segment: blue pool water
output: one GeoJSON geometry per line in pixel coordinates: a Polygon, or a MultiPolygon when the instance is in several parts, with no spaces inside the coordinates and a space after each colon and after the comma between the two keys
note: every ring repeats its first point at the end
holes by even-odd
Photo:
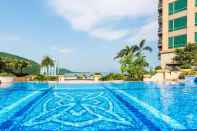
{"type": "Polygon", "coordinates": [[[125,82],[116,84],[112,83],[100,84],[58,84],[36,83],[16,83],[5,89],[5,88],[0,89],[0,130],[27,131],[56,131],[69,130],[73,131],[77,130],[84,131],[109,131],[113,130],[118,131],[130,131],[135,130],[139,131],[143,130],[147,131],[162,130],[197,130],[197,86],[190,86],[184,83],[171,85],[167,84],[160,84],[137,82],[125,82]]]}

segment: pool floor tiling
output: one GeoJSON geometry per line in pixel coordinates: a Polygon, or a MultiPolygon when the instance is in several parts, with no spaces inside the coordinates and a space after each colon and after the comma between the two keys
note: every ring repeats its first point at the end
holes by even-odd
{"type": "MultiPolygon", "coordinates": [[[[138,99],[134,95],[130,95],[127,90],[118,88],[114,89],[114,86],[101,84],[90,84],[62,85],[58,84],[54,85],[43,84],[41,89],[36,87],[39,85],[32,83],[16,83],[7,90],[5,89],[0,91],[2,95],[1,96],[0,125],[0,130],[27,131],[61,131],[66,130],[75,131],[114,131],[135,131],[174,130],[187,130],[188,128],[181,124],[181,121],[177,121],[164,113],[161,112],[152,106],[138,99]],[[14,97],[12,100],[7,100],[6,95],[14,97]]],[[[189,128],[194,130],[195,128],[189,128]]]]}

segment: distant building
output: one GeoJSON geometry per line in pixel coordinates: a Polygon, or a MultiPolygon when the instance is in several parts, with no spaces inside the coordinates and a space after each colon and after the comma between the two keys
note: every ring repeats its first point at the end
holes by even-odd
{"type": "Polygon", "coordinates": [[[160,51],[161,67],[164,68],[169,65],[169,66],[174,64],[174,63],[173,59],[175,55],[174,52],[176,48],[180,48],[185,46],[186,44],[191,43],[196,43],[197,41],[197,0],[159,0],[159,5],[158,9],[159,13],[159,28],[158,33],[159,39],[158,44],[160,51]]]}

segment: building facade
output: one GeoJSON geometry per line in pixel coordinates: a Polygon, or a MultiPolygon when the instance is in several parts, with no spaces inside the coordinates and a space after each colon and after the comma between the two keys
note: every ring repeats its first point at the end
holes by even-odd
{"type": "Polygon", "coordinates": [[[158,33],[159,39],[158,46],[160,50],[160,54],[161,66],[162,68],[166,68],[166,66],[174,64],[173,58],[175,57],[174,52],[176,48],[180,48],[185,46],[186,44],[191,43],[196,43],[197,41],[197,0],[159,0],[159,5],[158,9],[159,15],[159,28],[158,33]]]}

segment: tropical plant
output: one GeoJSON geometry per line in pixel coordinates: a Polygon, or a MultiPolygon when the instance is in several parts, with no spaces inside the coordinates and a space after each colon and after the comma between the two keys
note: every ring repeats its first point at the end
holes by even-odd
{"type": "Polygon", "coordinates": [[[155,70],[161,70],[162,69],[161,66],[157,66],[156,65],[155,70]]]}
{"type": "Polygon", "coordinates": [[[188,44],[183,48],[176,49],[175,55],[176,53],[176,55],[174,59],[176,63],[181,69],[185,69],[189,68],[189,69],[193,66],[197,66],[197,45],[195,44],[188,44]]]}
{"type": "Polygon", "coordinates": [[[152,48],[148,46],[145,46],[145,40],[143,40],[137,45],[131,46],[131,47],[127,45],[125,48],[120,51],[114,59],[118,59],[121,65],[120,69],[123,74],[126,75],[127,79],[130,80],[142,80],[145,73],[146,73],[145,68],[149,65],[146,61],[144,53],[144,51],[152,51],[152,48]]]}
{"type": "Polygon", "coordinates": [[[152,48],[150,46],[146,46],[146,40],[142,40],[138,45],[134,45],[133,48],[133,49],[136,53],[136,55],[144,55],[144,51],[147,51],[152,52],[152,48]]]}
{"type": "Polygon", "coordinates": [[[107,75],[102,77],[101,78],[100,80],[104,81],[117,80],[122,80],[126,79],[125,76],[126,75],[121,74],[111,73],[107,75]]]}
{"type": "Polygon", "coordinates": [[[41,63],[42,68],[43,67],[46,67],[47,71],[47,74],[46,75],[50,74],[49,73],[49,67],[53,67],[54,65],[54,60],[49,57],[50,56],[45,56],[41,63]]]}

